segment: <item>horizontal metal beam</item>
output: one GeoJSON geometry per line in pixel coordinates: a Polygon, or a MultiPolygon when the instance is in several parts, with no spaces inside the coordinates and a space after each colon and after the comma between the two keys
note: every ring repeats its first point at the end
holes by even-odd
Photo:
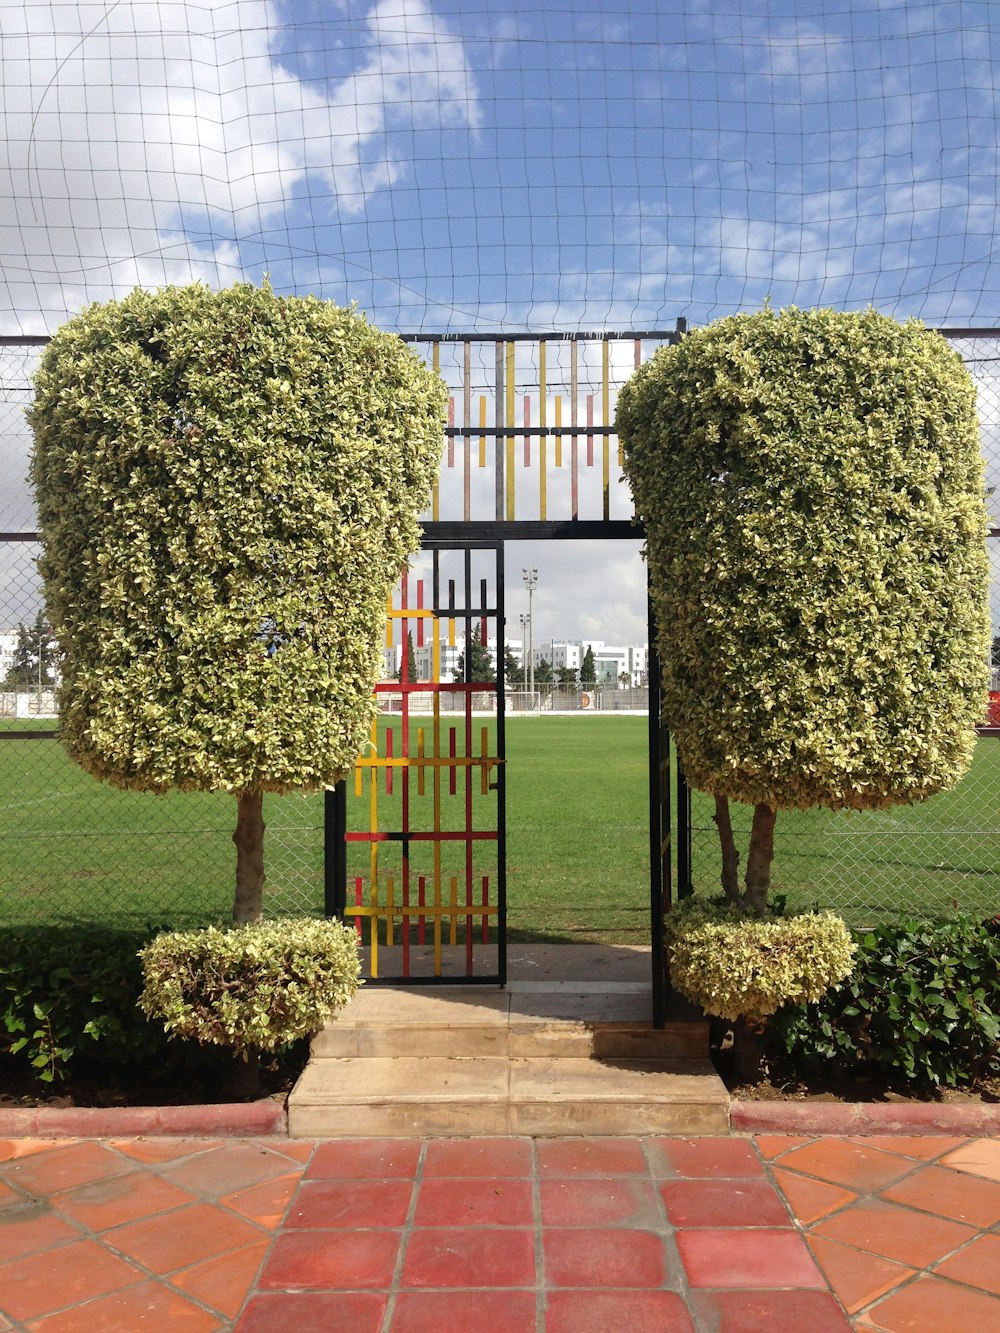
{"type": "Polygon", "coordinates": [[[515,520],[507,521],[485,520],[423,522],[422,527],[425,538],[438,541],[467,543],[527,540],[621,540],[640,541],[645,539],[644,527],[629,520],[515,520]]]}

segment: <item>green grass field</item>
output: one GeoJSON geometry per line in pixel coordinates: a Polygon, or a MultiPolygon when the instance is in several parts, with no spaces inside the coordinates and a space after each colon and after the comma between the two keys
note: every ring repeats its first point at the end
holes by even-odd
{"type": "MultiPolygon", "coordinates": [[[[57,741],[0,741],[0,921],[97,920],[186,924],[227,917],[232,893],[234,801],[224,794],[151,796],[118,792],[90,778],[66,759],[57,741]]],[[[510,936],[634,941],[648,939],[648,869],[646,723],[640,716],[512,718],[507,725],[508,893],[510,936]]],[[[794,902],[837,907],[859,924],[900,912],[993,911],[1000,909],[1000,744],[987,738],[979,742],[973,772],[954,790],[920,806],[858,816],[818,811],[780,813],[777,825],[774,885],[794,902]]],[[[322,906],[322,797],[266,798],[269,912],[317,912],[322,906]]],[[[713,891],[718,882],[717,839],[707,798],[693,794],[693,878],[697,890],[713,891]]],[[[446,827],[461,825],[465,808],[460,794],[442,802],[446,827]]],[[[368,787],[361,802],[351,798],[350,821],[355,829],[368,825],[368,787]]],[[[430,825],[430,795],[418,801],[412,781],[414,825],[430,825]]],[[[380,792],[380,804],[391,820],[401,797],[398,779],[391,798],[380,792]]],[[[354,849],[351,872],[367,868],[366,854],[354,849]]],[[[491,796],[477,817],[487,824],[493,817],[491,796]]],[[[4,722],[5,729],[36,729],[46,724],[4,722]]],[[[744,842],[746,820],[735,820],[744,842]]]]}

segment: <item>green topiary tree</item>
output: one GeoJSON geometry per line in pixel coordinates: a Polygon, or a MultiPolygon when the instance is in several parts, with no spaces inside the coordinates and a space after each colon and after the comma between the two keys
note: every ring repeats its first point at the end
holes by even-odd
{"type": "Polygon", "coordinates": [[[32,465],[43,545],[42,568],[48,609],[64,658],[59,698],[62,740],[72,758],[93,774],[122,788],[147,791],[225,789],[238,797],[235,921],[259,919],[264,886],[262,793],[329,788],[349,770],[368,736],[379,672],[386,596],[419,535],[417,518],[438,465],[446,387],[403,343],[371,327],[360,315],[312,298],[283,298],[245,284],[217,293],[198,285],[146,293],[91,308],[59,329],[42,358],[29,417],[36,441],[32,465]]]}
{"type": "Polygon", "coordinates": [[[727,898],[741,898],[728,799],[755,806],[743,899],[760,912],[769,889],[775,812],[789,807],[874,808],[922,799],[957,782],[971,763],[975,725],[984,713],[990,640],[983,480],[972,382],[956,352],[914,320],[901,325],[872,311],[856,314],[791,309],[723,319],[658,352],[622,389],[616,416],[637,511],[644,521],[663,675],[664,710],[688,781],[715,796],[727,898]]]}

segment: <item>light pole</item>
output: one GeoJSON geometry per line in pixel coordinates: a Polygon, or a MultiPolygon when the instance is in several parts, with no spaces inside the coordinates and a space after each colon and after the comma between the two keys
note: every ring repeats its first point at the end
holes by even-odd
{"type": "Polygon", "coordinates": [[[522,663],[521,674],[522,678],[521,683],[521,690],[527,691],[528,673],[528,655],[527,644],[529,628],[529,616],[525,613],[520,614],[522,663]]]}
{"type": "Polygon", "coordinates": [[[529,645],[528,668],[529,694],[531,702],[530,706],[534,707],[534,679],[532,602],[533,594],[538,582],[538,576],[537,569],[530,569],[522,568],[523,581],[528,591],[528,627],[529,645]]]}

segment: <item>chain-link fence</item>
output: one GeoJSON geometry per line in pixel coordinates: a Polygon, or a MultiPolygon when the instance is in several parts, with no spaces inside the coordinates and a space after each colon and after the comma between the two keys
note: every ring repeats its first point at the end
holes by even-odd
{"type": "MultiPolygon", "coordinates": [[[[235,801],[224,794],[149,795],[118,792],[75,767],[58,743],[37,560],[34,507],[26,474],[31,439],[24,419],[39,342],[0,342],[0,617],[0,921],[78,920],[191,923],[228,917],[236,862],[230,838],[235,821],[235,801]]],[[[917,806],[863,814],[815,810],[778,815],[774,887],[795,902],[837,907],[858,923],[897,914],[1000,910],[1000,736],[983,735],[978,742],[974,768],[956,789],[917,806]]],[[[268,914],[323,912],[323,797],[269,797],[265,800],[268,914]]],[[[951,335],[977,382],[990,504],[1000,509],[1000,392],[1000,332],[951,335]]],[[[709,799],[692,794],[690,865],[694,888],[711,892],[720,877],[718,842],[709,799]]],[[[627,712],[646,707],[646,691],[594,691],[586,707],[627,712]]],[[[512,698],[519,711],[578,711],[583,692],[574,693],[563,710],[559,695],[512,698]]],[[[997,579],[998,516],[991,537],[994,624],[1000,622],[1000,586],[997,579]]],[[[747,845],[750,811],[734,807],[737,842],[747,845]]]]}

